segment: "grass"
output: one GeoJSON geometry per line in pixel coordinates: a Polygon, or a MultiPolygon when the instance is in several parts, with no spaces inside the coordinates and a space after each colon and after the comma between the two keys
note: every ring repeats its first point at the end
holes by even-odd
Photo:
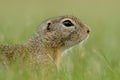
{"type": "MultiPolygon", "coordinates": [[[[58,77],[61,80],[120,80],[120,51],[119,47],[120,41],[120,31],[119,33],[120,27],[120,22],[119,24],[120,18],[120,8],[119,10],[120,5],[120,1],[118,0],[64,0],[58,0],[60,1],[54,0],[33,0],[35,1],[29,0],[24,1],[22,0],[9,0],[11,1],[4,0],[0,0],[0,43],[10,43],[8,44],[22,43],[29,39],[34,32],[38,25],[44,20],[51,17],[61,15],[73,15],[79,17],[83,21],[90,26],[91,30],[90,36],[89,36],[88,40],[84,42],[83,46],[78,45],[68,51],[64,55],[62,59],[62,69],[58,74],[52,73],[50,74],[51,78],[50,80],[57,80],[58,77]]],[[[41,72],[40,72],[39,68],[34,70],[31,70],[23,68],[22,66],[17,64],[10,65],[12,66],[6,68],[5,66],[1,65],[0,66],[0,80],[42,80],[41,72]]]]}

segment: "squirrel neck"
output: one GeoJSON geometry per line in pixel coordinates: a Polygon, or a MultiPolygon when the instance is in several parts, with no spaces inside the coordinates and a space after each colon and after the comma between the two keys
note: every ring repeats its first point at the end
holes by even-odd
{"type": "Polygon", "coordinates": [[[25,44],[31,47],[34,51],[35,54],[40,54],[41,55],[42,54],[46,54],[49,58],[55,62],[56,65],[57,63],[57,66],[61,55],[60,52],[60,48],[58,47],[50,46],[52,45],[45,42],[43,42],[45,41],[41,39],[40,35],[36,35],[38,36],[34,36],[25,44]],[[42,52],[43,53],[41,53],[41,52],[42,52]]]}

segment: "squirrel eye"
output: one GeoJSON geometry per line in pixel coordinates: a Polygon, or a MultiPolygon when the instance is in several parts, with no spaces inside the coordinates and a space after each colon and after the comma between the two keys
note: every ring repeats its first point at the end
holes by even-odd
{"type": "Polygon", "coordinates": [[[73,23],[69,20],[65,20],[63,23],[64,26],[68,27],[73,26],[73,23]]]}

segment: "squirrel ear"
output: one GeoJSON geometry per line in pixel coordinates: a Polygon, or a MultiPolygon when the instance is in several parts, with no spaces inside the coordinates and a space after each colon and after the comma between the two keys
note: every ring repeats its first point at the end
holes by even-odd
{"type": "Polygon", "coordinates": [[[51,22],[47,23],[47,28],[46,28],[49,32],[50,28],[51,23],[49,23],[51,22]]]}

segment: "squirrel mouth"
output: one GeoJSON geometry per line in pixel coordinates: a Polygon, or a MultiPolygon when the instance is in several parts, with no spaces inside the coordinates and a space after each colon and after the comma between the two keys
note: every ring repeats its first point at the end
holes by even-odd
{"type": "Polygon", "coordinates": [[[82,42],[84,40],[80,40],[75,42],[73,41],[66,41],[65,43],[65,47],[68,48],[72,47],[82,42]]]}
{"type": "Polygon", "coordinates": [[[73,40],[65,40],[65,42],[63,42],[64,46],[63,44],[63,49],[71,48],[72,47],[78,44],[82,44],[86,39],[87,41],[88,35],[89,34],[86,34],[82,36],[77,40],[71,41],[73,40]]]}

